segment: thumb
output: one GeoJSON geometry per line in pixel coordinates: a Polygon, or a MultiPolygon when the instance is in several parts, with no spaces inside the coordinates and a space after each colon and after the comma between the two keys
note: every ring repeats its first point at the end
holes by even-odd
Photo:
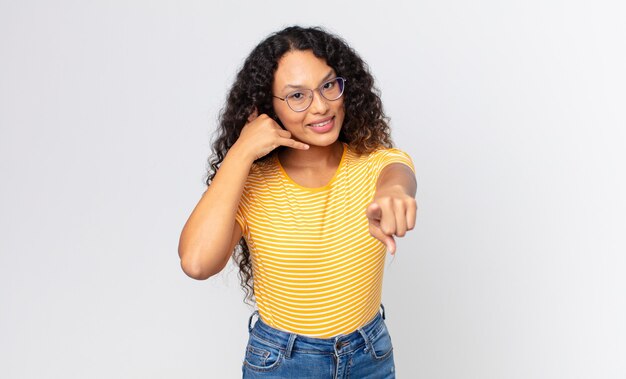
{"type": "Polygon", "coordinates": [[[369,205],[366,210],[366,215],[368,219],[373,220],[380,221],[382,217],[382,209],[379,204],[374,202],[369,205]]]}

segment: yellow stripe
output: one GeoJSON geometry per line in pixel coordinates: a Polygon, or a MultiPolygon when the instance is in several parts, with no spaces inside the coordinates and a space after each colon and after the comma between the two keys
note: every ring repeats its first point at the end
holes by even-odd
{"type": "Polygon", "coordinates": [[[341,163],[332,180],[324,187],[309,189],[296,184],[280,166],[275,156],[264,162],[253,165],[247,180],[236,216],[250,249],[254,277],[255,295],[261,318],[270,325],[279,329],[320,338],[327,338],[341,334],[348,334],[369,321],[378,311],[381,298],[385,256],[385,246],[370,235],[365,210],[374,195],[377,176],[386,165],[399,162],[407,165],[415,172],[411,158],[400,149],[380,149],[368,155],[358,155],[345,144],[341,163]]]}

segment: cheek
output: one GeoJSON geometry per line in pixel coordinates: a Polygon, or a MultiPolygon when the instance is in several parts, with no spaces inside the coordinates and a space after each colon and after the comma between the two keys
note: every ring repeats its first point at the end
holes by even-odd
{"type": "Polygon", "coordinates": [[[302,123],[304,119],[304,112],[299,113],[288,110],[289,111],[275,109],[276,114],[286,128],[289,125],[298,124],[302,123]]]}
{"type": "Polygon", "coordinates": [[[337,100],[333,102],[332,101],[333,106],[336,111],[343,111],[345,106],[345,104],[344,97],[342,97],[337,100]]]}
{"type": "Polygon", "coordinates": [[[346,117],[345,116],[345,109],[343,101],[341,103],[337,104],[335,111],[336,114],[341,115],[342,118],[346,117]]]}

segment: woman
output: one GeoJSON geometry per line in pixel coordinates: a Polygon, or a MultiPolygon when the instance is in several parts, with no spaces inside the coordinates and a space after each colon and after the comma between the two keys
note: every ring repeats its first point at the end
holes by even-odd
{"type": "Polygon", "coordinates": [[[222,113],[207,183],[208,188],[191,214],[181,234],[179,252],[183,271],[192,278],[205,279],[220,272],[232,256],[238,265],[247,300],[255,301],[258,307],[248,322],[250,334],[242,369],[244,378],[393,378],[395,374],[391,340],[384,321],[384,310],[380,313],[385,250],[395,253],[394,235],[401,237],[414,227],[416,210],[414,168],[410,156],[393,146],[380,99],[373,87],[373,78],[361,58],[341,39],[319,28],[303,28],[294,26],[270,35],[251,52],[237,76],[222,113]],[[259,317],[252,328],[252,319],[256,313],[259,317]]]}

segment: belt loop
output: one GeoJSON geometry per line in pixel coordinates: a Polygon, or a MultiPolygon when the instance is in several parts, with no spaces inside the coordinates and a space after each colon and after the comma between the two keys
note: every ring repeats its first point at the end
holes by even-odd
{"type": "Polygon", "coordinates": [[[385,309],[382,303],[381,302],[380,306],[382,309],[382,317],[384,321],[386,317],[385,316],[385,309]]]}
{"type": "Polygon", "coordinates": [[[291,333],[288,341],[286,351],[286,355],[285,355],[287,359],[291,358],[291,353],[297,336],[295,333],[291,333]]]}
{"type": "Polygon", "coordinates": [[[258,315],[258,310],[255,310],[249,318],[248,327],[250,333],[252,330],[252,320],[255,314],[258,315]]]}
{"type": "Polygon", "coordinates": [[[366,346],[365,350],[363,351],[367,352],[371,347],[371,344],[369,336],[365,332],[362,328],[358,328],[357,330],[358,330],[365,342],[366,346]]]}

